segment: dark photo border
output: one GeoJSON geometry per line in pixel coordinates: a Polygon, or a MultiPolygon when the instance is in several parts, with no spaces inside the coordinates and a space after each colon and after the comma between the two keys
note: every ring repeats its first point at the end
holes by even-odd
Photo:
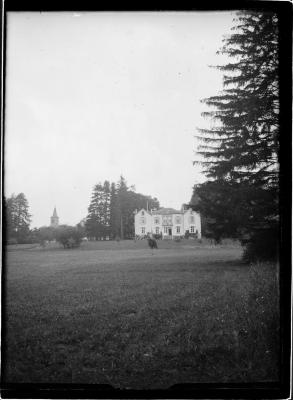
{"type": "MultiPolygon", "coordinates": [[[[275,12],[279,18],[280,40],[279,46],[280,52],[280,138],[280,219],[281,223],[280,244],[280,305],[281,309],[280,334],[281,347],[280,354],[280,378],[278,382],[261,383],[257,382],[247,384],[241,383],[221,383],[175,384],[167,390],[119,390],[107,385],[55,384],[33,384],[1,383],[1,398],[67,398],[105,398],[110,399],[123,398],[131,399],[150,398],[187,399],[191,398],[228,399],[246,398],[263,399],[278,399],[289,398],[292,385],[290,373],[291,366],[291,330],[292,326],[291,315],[291,265],[292,177],[291,167],[292,159],[291,149],[292,145],[292,74],[291,70],[292,54],[292,6],[290,2],[276,1],[242,1],[210,3],[206,2],[194,3],[194,8],[180,2],[180,8],[168,8],[158,2],[153,6],[146,2],[141,8],[126,6],[122,7],[112,7],[108,4],[97,5],[87,0],[66,2],[53,0],[27,1],[6,0],[2,5],[2,20],[4,24],[4,36],[2,42],[2,52],[4,56],[2,62],[2,98],[4,105],[2,109],[2,146],[5,142],[5,92],[6,32],[7,26],[6,13],[22,11],[116,11],[203,11],[261,10],[275,12]]],[[[1,358],[2,372],[5,367],[5,318],[5,250],[3,245],[2,252],[2,289],[1,308],[2,324],[1,337],[2,347],[1,358]]],[[[4,163],[2,162],[2,205],[4,198],[3,183],[5,179],[4,163]]],[[[2,243],[5,243],[5,219],[2,228],[2,243]]],[[[5,155],[2,147],[2,159],[5,155]]],[[[4,216],[2,206],[2,222],[4,216]]]]}

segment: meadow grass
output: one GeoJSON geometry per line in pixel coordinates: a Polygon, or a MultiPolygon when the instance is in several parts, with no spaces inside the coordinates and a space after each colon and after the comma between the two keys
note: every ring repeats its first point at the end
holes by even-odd
{"type": "Polygon", "coordinates": [[[232,243],[216,247],[187,240],[178,243],[159,240],[159,249],[152,254],[145,241],[97,242],[84,243],[80,249],[66,250],[52,245],[47,248],[10,246],[6,253],[5,274],[5,336],[4,340],[5,356],[2,375],[3,382],[64,383],[107,383],[119,388],[147,389],[166,388],[177,383],[206,382],[237,382],[278,381],[279,322],[278,293],[276,279],[277,266],[272,264],[245,265],[241,261],[241,248],[232,243]]]}

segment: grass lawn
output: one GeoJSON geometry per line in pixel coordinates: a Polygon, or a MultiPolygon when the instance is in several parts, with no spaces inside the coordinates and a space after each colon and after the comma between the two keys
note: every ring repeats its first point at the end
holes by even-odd
{"type": "Polygon", "coordinates": [[[3,345],[6,351],[3,378],[3,382],[66,383],[104,383],[123,388],[146,389],[166,388],[176,383],[191,382],[229,382],[278,381],[278,319],[279,315],[275,265],[262,264],[252,267],[242,264],[240,247],[231,244],[215,247],[184,240],[179,243],[158,241],[159,249],[152,254],[145,241],[97,242],[84,243],[80,249],[66,250],[59,248],[42,248],[31,246],[8,246],[5,272],[6,308],[4,314],[6,325],[5,339],[3,345]]]}

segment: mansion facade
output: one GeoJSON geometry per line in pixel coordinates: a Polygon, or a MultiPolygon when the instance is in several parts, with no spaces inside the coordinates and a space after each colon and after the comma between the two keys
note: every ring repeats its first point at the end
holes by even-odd
{"type": "Polygon", "coordinates": [[[135,235],[141,237],[142,237],[148,234],[152,234],[161,235],[162,239],[170,239],[184,236],[187,232],[200,239],[201,237],[201,221],[200,214],[189,208],[182,206],[181,210],[177,210],[170,208],[161,208],[157,210],[152,210],[150,211],[143,209],[136,211],[134,221],[135,219],[135,235]]]}

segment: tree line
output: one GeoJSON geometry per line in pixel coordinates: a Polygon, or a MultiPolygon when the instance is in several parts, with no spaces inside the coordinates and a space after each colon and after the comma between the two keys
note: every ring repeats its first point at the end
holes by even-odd
{"type": "Polygon", "coordinates": [[[84,236],[92,240],[119,239],[130,239],[134,237],[134,214],[136,209],[138,210],[142,208],[148,209],[159,208],[159,201],[155,198],[135,192],[135,186],[128,186],[127,182],[122,175],[117,183],[110,182],[106,180],[102,183],[97,183],[93,189],[84,226],[80,223],[75,226],[61,225],[56,228],[45,226],[38,228],[30,229],[31,215],[29,212],[29,205],[24,193],[14,194],[4,200],[4,207],[5,241],[9,244],[39,243],[43,245],[48,241],[57,240],[65,247],[75,247],[79,245],[84,236]]]}
{"type": "Polygon", "coordinates": [[[234,21],[233,33],[223,41],[225,45],[219,52],[228,56],[232,60],[225,65],[215,67],[224,72],[223,83],[224,89],[220,94],[201,100],[212,109],[203,113],[203,116],[212,118],[215,126],[210,129],[199,129],[197,137],[201,143],[195,163],[201,164],[208,179],[203,184],[195,185],[191,202],[192,206],[202,214],[205,236],[212,237],[217,242],[226,237],[234,237],[240,239],[244,249],[244,258],[249,261],[260,259],[275,259],[278,254],[279,232],[279,166],[278,162],[279,144],[279,54],[278,17],[273,13],[240,11],[234,21]]]}
{"type": "Polygon", "coordinates": [[[86,232],[88,237],[97,240],[108,238],[111,239],[130,239],[134,237],[134,211],[143,208],[147,209],[158,208],[160,205],[158,199],[135,192],[135,186],[128,186],[127,182],[122,175],[117,183],[111,183],[107,180],[103,183],[99,183],[94,186],[92,193],[90,204],[88,208],[88,214],[86,218],[85,226],[86,232]]]}
{"type": "Polygon", "coordinates": [[[29,212],[29,203],[24,193],[19,193],[18,195],[13,194],[9,197],[4,199],[4,239],[6,244],[27,244],[38,243],[45,246],[48,241],[55,240],[59,242],[65,247],[77,247],[80,243],[85,233],[83,228],[78,225],[74,227],[62,225],[57,228],[46,226],[38,228],[30,229],[31,215],[29,212]]]}

